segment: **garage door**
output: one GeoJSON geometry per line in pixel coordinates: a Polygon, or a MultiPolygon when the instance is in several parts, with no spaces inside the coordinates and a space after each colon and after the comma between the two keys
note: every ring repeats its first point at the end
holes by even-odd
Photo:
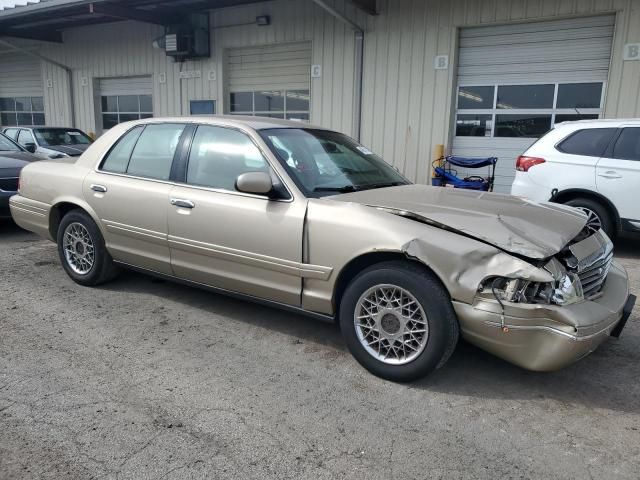
{"type": "MultiPolygon", "coordinates": [[[[509,192],[515,173],[515,159],[538,138],[548,131],[553,124],[571,120],[598,118],[602,111],[612,45],[615,15],[602,16],[491,27],[475,27],[461,30],[460,37],[457,100],[453,153],[462,156],[495,156],[499,158],[496,181],[496,191],[509,192]]],[[[460,171],[459,174],[476,174],[481,173],[460,171]]]]}
{"type": "Polygon", "coordinates": [[[0,54],[0,122],[3,126],[24,125],[45,125],[43,95],[43,84],[40,60],[23,53],[0,54]]]}
{"type": "Polygon", "coordinates": [[[102,126],[104,130],[108,129],[117,124],[122,122],[144,118],[148,118],[153,116],[152,90],[153,86],[151,77],[146,76],[142,77],[130,77],[104,78],[99,80],[99,85],[102,126]]]}
{"type": "Polygon", "coordinates": [[[236,114],[265,116],[274,118],[308,120],[310,112],[310,86],[311,42],[268,45],[237,49],[232,49],[227,52],[227,84],[229,99],[229,113],[236,114]]]}

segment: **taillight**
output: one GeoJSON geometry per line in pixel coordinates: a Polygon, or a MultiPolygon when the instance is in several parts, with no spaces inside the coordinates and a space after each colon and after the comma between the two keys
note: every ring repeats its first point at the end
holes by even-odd
{"type": "Polygon", "coordinates": [[[516,170],[519,171],[526,172],[532,167],[540,164],[545,163],[545,159],[537,157],[524,156],[522,155],[517,158],[516,165],[516,170]]]}

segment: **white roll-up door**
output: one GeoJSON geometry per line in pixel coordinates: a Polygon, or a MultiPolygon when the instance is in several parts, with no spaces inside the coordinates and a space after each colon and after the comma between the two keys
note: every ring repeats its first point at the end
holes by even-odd
{"type": "MultiPolygon", "coordinates": [[[[457,103],[452,151],[454,155],[479,157],[494,156],[499,158],[496,181],[496,191],[509,192],[515,173],[515,159],[555,123],[583,118],[598,118],[602,111],[611,54],[615,20],[614,14],[599,16],[461,29],[459,42],[457,103]]],[[[485,173],[478,171],[460,171],[460,175],[485,173]]]]}
{"type": "Polygon", "coordinates": [[[300,42],[231,49],[227,50],[227,67],[226,78],[230,101],[228,110],[232,113],[268,116],[279,118],[296,118],[307,121],[309,117],[309,94],[310,86],[311,42],[300,42]]]}
{"type": "Polygon", "coordinates": [[[148,76],[142,77],[130,77],[104,78],[100,79],[99,83],[100,95],[105,96],[132,95],[152,95],[152,79],[148,76]]]}

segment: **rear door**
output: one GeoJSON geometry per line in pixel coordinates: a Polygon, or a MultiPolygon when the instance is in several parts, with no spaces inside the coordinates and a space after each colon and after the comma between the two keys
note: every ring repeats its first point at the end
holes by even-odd
{"type": "Polygon", "coordinates": [[[638,190],[640,186],[640,126],[636,125],[622,126],[616,139],[603,158],[598,161],[596,173],[597,190],[611,201],[617,209],[621,219],[628,220],[634,222],[634,226],[640,228],[640,202],[638,202],[638,190]]]}
{"type": "Polygon", "coordinates": [[[104,228],[105,241],[114,260],[161,273],[172,274],[167,236],[167,216],[169,200],[171,170],[181,139],[188,135],[189,128],[179,123],[162,123],[137,126],[125,133],[107,154],[99,169],[90,173],[85,179],[83,189],[85,198],[98,215],[104,228]]]}

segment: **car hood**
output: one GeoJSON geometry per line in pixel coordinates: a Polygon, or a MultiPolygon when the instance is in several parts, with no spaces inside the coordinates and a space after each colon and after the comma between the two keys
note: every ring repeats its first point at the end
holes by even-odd
{"type": "Polygon", "coordinates": [[[388,210],[394,213],[466,235],[495,246],[505,251],[532,259],[544,259],[556,254],[581,232],[586,223],[586,215],[572,208],[550,203],[537,203],[510,195],[419,185],[406,185],[344,194],[329,197],[333,200],[352,202],[388,210]]]}
{"type": "Polygon", "coordinates": [[[80,145],[66,145],[48,146],[44,146],[45,149],[66,154],[70,156],[80,156],[89,146],[89,144],[85,145],[78,144],[80,145]]]}
{"type": "Polygon", "coordinates": [[[0,151],[0,169],[20,169],[32,162],[39,160],[36,156],[28,152],[18,152],[0,151]]]}

